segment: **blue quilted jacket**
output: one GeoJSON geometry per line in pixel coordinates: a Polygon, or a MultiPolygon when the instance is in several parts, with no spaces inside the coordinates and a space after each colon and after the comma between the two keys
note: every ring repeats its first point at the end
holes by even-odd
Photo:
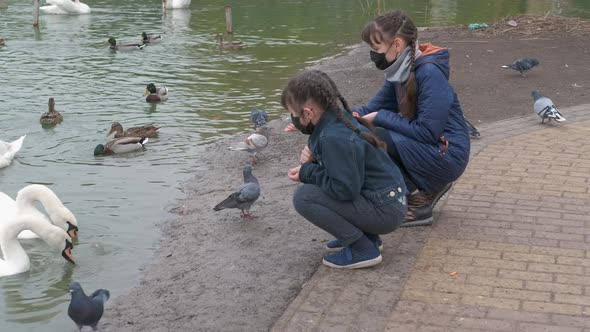
{"type": "Polygon", "coordinates": [[[468,131],[458,98],[449,82],[449,50],[422,43],[420,47],[422,54],[416,61],[417,97],[417,110],[415,119],[403,118],[399,112],[399,104],[405,92],[405,84],[386,81],[380,90],[367,105],[353,110],[363,115],[373,112],[378,112],[373,124],[387,129],[398,150],[404,166],[413,182],[422,190],[429,192],[437,192],[446,184],[459,178],[467,166],[470,150],[470,141],[468,131]],[[444,144],[439,140],[443,136],[449,143],[448,150],[444,154],[440,151],[444,144]]]}

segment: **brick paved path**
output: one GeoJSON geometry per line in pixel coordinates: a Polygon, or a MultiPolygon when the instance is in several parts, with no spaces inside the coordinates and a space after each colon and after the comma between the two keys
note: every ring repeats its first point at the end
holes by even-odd
{"type": "Polygon", "coordinates": [[[342,271],[321,267],[304,287],[273,327],[273,331],[590,331],[590,104],[562,110],[567,122],[563,124],[541,125],[535,115],[498,122],[482,129],[482,139],[474,142],[471,163],[463,176],[456,184],[437,216],[435,225],[425,228],[401,229],[384,238],[384,262],[375,268],[353,271],[342,271]]]}

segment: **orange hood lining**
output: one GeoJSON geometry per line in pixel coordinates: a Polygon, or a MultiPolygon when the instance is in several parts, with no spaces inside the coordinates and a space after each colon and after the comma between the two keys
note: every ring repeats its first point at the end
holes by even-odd
{"type": "Polygon", "coordinates": [[[419,44],[419,50],[423,53],[419,56],[424,56],[433,54],[438,52],[442,50],[446,50],[446,48],[441,47],[432,45],[430,42],[428,43],[419,44]]]}

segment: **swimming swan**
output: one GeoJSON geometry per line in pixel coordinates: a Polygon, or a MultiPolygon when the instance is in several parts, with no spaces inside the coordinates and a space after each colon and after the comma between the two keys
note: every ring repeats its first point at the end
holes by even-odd
{"type": "Polygon", "coordinates": [[[40,7],[40,11],[44,13],[51,14],[67,14],[71,15],[84,14],[89,14],[91,11],[89,6],[83,3],[78,0],[45,0],[50,5],[40,7]]]}
{"type": "Polygon", "coordinates": [[[6,142],[0,140],[0,168],[8,166],[12,161],[17,152],[21,149],[24,139],[27,136],[25,135],[10,143],[6,142]]]}
{"type": "Polygon", "coordinates": [[[172,9],[189,8],[191,3],[191,0],[162,0],[162,7],[164,10],[167,9],[172,9]]]}
{"type": "Polygon", "coordinates": [[[52,249],[61,252],[62,257],[71,263],[75,264],[74,259],[71,252],[73,247],[71,238],[66,231],[45,221],[44,219],[34,214],[25,214],[13,219],[0,224],[0,247],[3,257],[0,261],[0,277],[22,273],[30,270],[30,261],[28,256],[17,239],[17,235],[25,229],[29,229],[40,236],[52,249]]]}
{"type": "MultiPolygon", "coordinates": [[[[57,196],[52,190],[45,186],[37,184],[33,184],[20,189],[15,200],[0,191],[0,228],[5,223],[23,214],[36,216],[65,230],[71,238],[77,238],[78,226],[76,218],[72,212],[62,204],[61,200],[57,196]],[[45,210],[49,215],[49,219],[34,206],[35,200],[41,202],[45,210]]],[[[30,239],[40,237],[36,234],[28,230],[25,230],[18,235],[18,239],[30,239]]]]}

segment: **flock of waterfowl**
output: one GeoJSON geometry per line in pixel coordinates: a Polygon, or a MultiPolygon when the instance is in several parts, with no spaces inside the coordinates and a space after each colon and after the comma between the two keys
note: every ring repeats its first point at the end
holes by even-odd
{"type": "MultiPolygon", "coordinates": [[[[82,15],[91,13],[91,8],[86,4],[79,1],[81,0],[46,0],[47,5],[39,8],[40,11],[47,14],[68,15],[82,15]]],[[[162,7],[164,10],[169,9],[178,9],[189,8],[192,0],[162,0],[162,7]]]]}
{"type": "MultiPolygon", "coordinates": [[[[72,252],[79,230],[78,222],[74,214],[66,207],[52,190],[42,184],[32,184],[19,190],[16,197],[0,192],[0,254],[0,277],[22,273],[30,270],[30,259],[18,240],[39,238],[71,264],[76,264],[72,252]],[[36,207],[35,202],[41,203],[45,213],[36,207]]],[[[93,153],[98,156],[124,153],[143,150],[149,138],[158,137],[161,127],[152,123],[139,126],[124,128],[120,122],[113,122],[106,137],[115,136],[112,140],[96,146],[93,153]]],[[[110,296],[107,290],[98,290],[90,296],[85,296],[78,282],[73,282],[70,291],[73,295],[67,313],[80,329],[84,326],[91,326],[94,330],[103,313],[103,304],[110,296]]],[[[267,114],[261,110],[255,110],[251,117],[258,131],[248,137],[243,144],[232,148],[232,150],[245,151],[251,154],[255,161],[256,153],[268,145],[267,114]]],[[[87,14],[91,12],[90,7],[78,0],[46,0],[48,5],[40,7],[40,11],[47,14],[87,14]]],[[[139,50],[162,41],[162,36],[158,34],[143,32],[140,41],[133,43],[118,43],[114,36],[108,39],[109,48],[112,52],[139,50]]],[[[23,145],[26,134],[14,141],[10,142],[0,141],[0,168],[9,166],[23,145]]],[[[40,116],[39,121],[43,128],[51,128],[62,125],[64,117],[56,108],[56,101],[53,97],[48,99],[48,110],[40,116]]],[[[169,100],[169,89],[149,82],[144,91],[145,102],[154,103],[169,100]]],[[[231,202],[217,205],[215,209],[230,208],[239,208],[249,216],[248,209],[259,196],[259,189],[255,178],[245,170],[245,179],[253,178],[256,196],[248,202],[231,202]]],[[[245,47],[241,41],[224,41],[222,33],[214,36],[220,49],[236,50],[245,47]]],[[[162,0],[162,8],[188,8],[192,0],[162,0]]],[[[6,45],[5,39],[0,39],[0,46],[6,45]]]]}

